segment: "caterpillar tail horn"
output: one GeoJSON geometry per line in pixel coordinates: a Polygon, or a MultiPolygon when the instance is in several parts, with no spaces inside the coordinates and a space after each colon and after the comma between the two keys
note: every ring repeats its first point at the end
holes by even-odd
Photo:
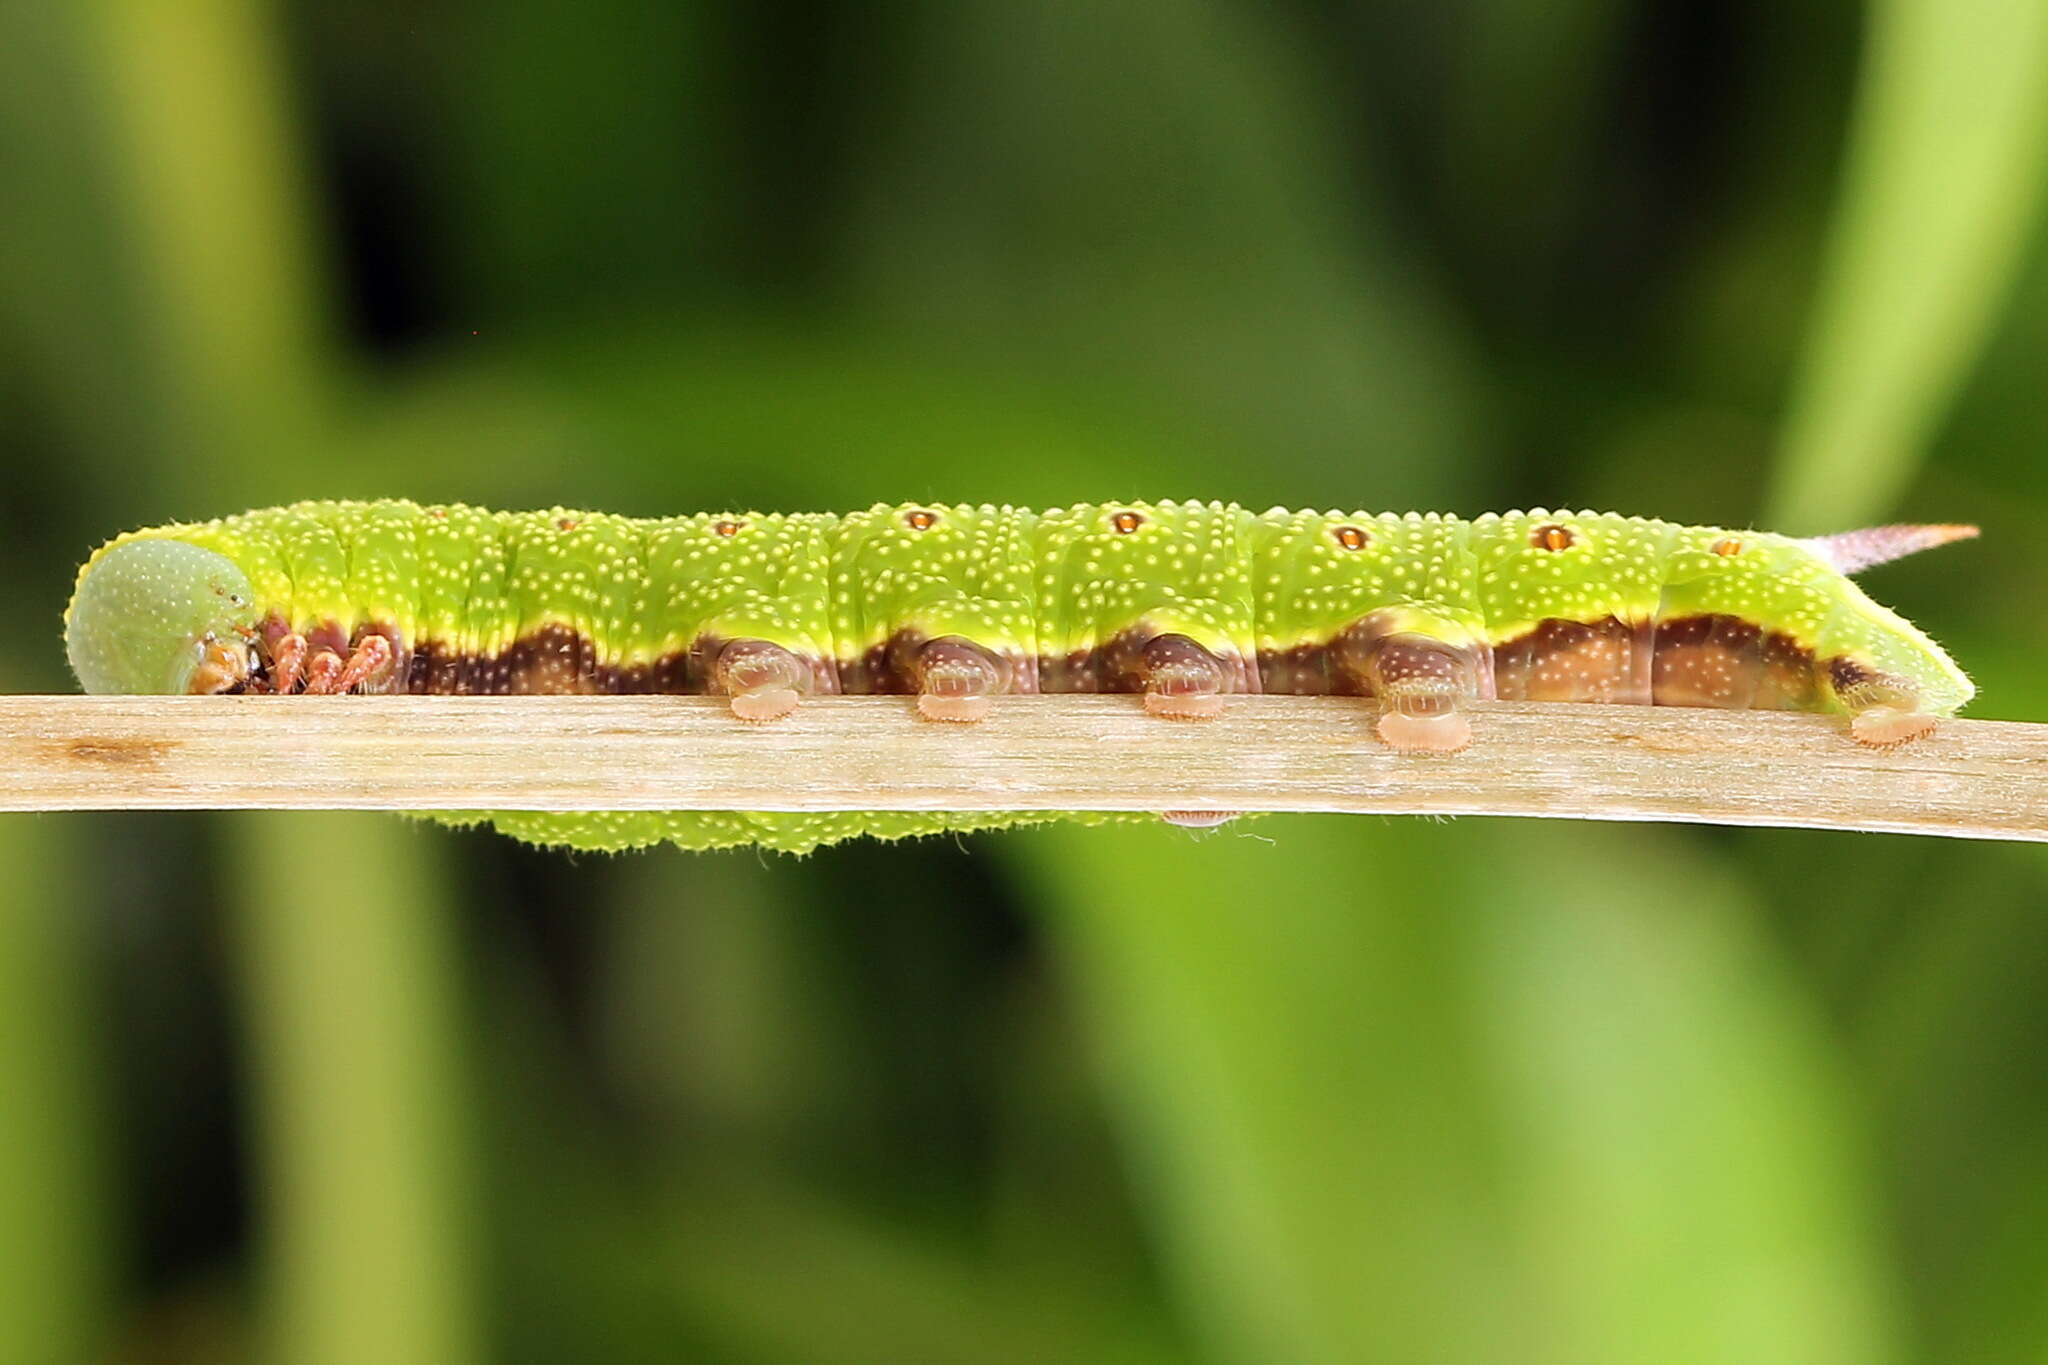
{"type": "Polygon", "coordinates": [[[1896,524],[1868,528],[1806,539],[1801,544],[1845,574],[1853,574],[1866,568],[1955,541],[1975,538],[1981,533],[1977,526],[1960,524],[1896,524]]]}

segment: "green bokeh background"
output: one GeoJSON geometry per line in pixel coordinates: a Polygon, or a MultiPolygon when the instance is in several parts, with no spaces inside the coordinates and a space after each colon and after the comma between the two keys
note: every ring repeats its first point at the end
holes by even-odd
{"type": "MultiPolygon", "coordinates": [[[[1807,832],[1294,817],[1227,832],[1053,830],[783,858],[744,854],[567,858],[369,815],[7,816],[0,831],[0,1361],[113,1362],[2048,1362],[2048,856],[2033,848],[1807,832]]],[[[1171,496],[1378,509],[1586,506],[1807,533],[1891,517],[1982,522],[1984,541],[1872,574],[1872,589],[1941,636],[1979,679],[1981,716],[2048,719],[2048,395],[2048,3],[2043,0],[1177,0],[825,4],[634,0],[74,0],[0,7],[0,688],[65,690],[58,619],[76,561],[115,530],[310,496],[404,496],[631,512],[1171,496]]]]}

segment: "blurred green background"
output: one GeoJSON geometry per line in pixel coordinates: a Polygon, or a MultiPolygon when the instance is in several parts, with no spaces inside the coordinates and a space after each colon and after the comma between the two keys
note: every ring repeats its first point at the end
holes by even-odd
{"type": "MultiPolygon", "coordinates": [[[[1217,833],[1052,830],[786,858],[741,854],[569,858],[374,816],[9,816],[0,846],[0,1362],[96,1362],[2048,1362],[2048,854],[2022,847],[1803,832],[1288,817],[1217,833]]],[[[2041,0],[1340,0],[836,4],[631,0],[76,0],[0,8],[0,688],[66,691],[58,619],[76,562],[118,529],[311,496],[396,496],[633,512],[1174,496],[1377,509],[1585,506],[1810,533],[1888,518],[1981,521],[1983,541],[1875,573],[1871,589],[1940,635],[1979,679],[1981,716],[2048,718],[2040,627],[2048,594],[2048,250],[2037,209],[2048,156],[2048,5],[2041,0]]]]}

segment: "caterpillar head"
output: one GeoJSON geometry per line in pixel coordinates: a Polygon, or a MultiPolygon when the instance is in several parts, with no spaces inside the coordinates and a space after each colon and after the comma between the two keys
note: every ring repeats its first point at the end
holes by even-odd
{"type": "Polygon", "coordinates": [[[66,651],[74,672],[87,693],[206,694],[230,691],[247,678],[257,615],[251,583],[236,563],[218,553],[177,539],[138,539],[122,542],[96,556],[82,572],[66,617],[66,651]]]}

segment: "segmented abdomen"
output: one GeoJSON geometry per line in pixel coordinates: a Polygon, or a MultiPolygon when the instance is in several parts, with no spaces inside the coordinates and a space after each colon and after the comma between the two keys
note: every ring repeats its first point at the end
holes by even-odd
{"type": "Polygon", "coordinates": [[[1140,690],[1143,645],[1161,635],[1182,635],[1222,661],[1231,691],[1363,695],[1373,690],[1367,660],[1388,636],[1415,636],[1469,650],[1468,694],[1509,699],[1810,708],[1825,702],[1819,664],[1859,644],[1861,594],[1781,539],[1604,515],[1513,514],[1479,519],[1275,511],[1256,517],[1230,504],[1089,504],[1055,511],[910,505],[840,516],[709,514],[653,521],[565,511],[523,514],[381,503],[310,505],[228,519],[196,537],[244,563],[270,611],[269,634],[295,630],[340,649],[367,629],[389,633],[402,661],[388,688],[417,693],[707,693],[719,648],[733,639],[767,639],[806,659],[816,693],[913,693],[916,649],[934,638],[964,638],[999,660],[1010,693],[1140,690]]]}

